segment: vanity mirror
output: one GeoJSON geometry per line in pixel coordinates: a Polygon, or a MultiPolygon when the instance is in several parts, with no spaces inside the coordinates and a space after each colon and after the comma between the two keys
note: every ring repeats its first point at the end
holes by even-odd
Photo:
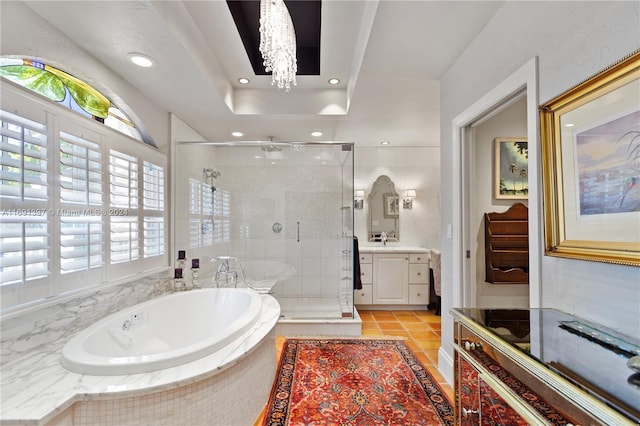
{"type": "Polygon", "coordinates": [[[369,242],[384,242],[385,236],[387,242],[395,242],[399,241],[399,196],[395,189],[395,185],[387,175],[380,175],[373,185],[370,193],[368,197],[368,238],[369,242]]]}

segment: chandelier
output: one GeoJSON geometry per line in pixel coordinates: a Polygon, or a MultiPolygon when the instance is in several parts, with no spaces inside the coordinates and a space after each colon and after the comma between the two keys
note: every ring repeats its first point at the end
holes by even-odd
{"type": "Polygon", "coordinates": [[[263,58],[263,63],[267,72],[272,71],[272,85],[277,85],[278,89],[284,89],[288,92],[292,86],[296,85],[297,62],[296,55],[296,36],[290,14],[283,0],[260,0],[260,44],[259,49],[263,58]]]}

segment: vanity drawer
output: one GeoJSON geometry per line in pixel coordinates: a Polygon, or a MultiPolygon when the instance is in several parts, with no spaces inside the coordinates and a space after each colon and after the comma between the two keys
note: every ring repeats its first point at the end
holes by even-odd
{"type": "Polygon", "coordinates": [[[409,286],[409,304],[421,304],[425,305],[429,304],[429,286],[421,284],[417,285],[411,284],[409,286]]]}
{"type": "Polygon", "coordinates": [[[359,258],[360,263],[372,263],[372,254],[370,253],[360,253],[359,258]]]}
{"type": "Polygon", "coordinates": [[[410,263],[420,263],[427,264],[429,260],[429,254],[427,253],[413,253],[409,255],[410,263]]]}
{"type": "Polygon", "coordinates": [[[361,264],[360,266],[361,278],[361,282],[364,284],[372,284],[373,266],[373,265],[369,263],[370,264],[361,264]]]}
{"type": "Polygon", "coordinates": [[[354,290],[354,304],[358,305],[359,304],[372,304],[373,301],[372,294],[373,296],[372,285],[363,285],[361,290],[354,290]]]}
{"type": "Polygon", "coordinates": [[[409,283],[412,284],[414,283],[419,284],[429,284],[428,265],[426,264],[409,264],[409,283]]]}

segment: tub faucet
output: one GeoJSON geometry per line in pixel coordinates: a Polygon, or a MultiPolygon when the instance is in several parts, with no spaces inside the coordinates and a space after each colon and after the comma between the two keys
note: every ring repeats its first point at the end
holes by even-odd
{"type": "Polygon", "coordinates": [[[385,247],[388,239],[387,232],[383,231],[380,237],[382,242],[385,247]]]}
{"type": "Polygon", "coordinates": [[[221,260],[223,262],[219,265],[215,274],[214,283],[216,284],[216,288],[220,286],[220,280],[223,279],[226,286],[228,287],[230,286],[237,287],[238,276],[238,272],[230,269],[229,264],[229,260],[235,258],[228,256],[219,256],[213,259],[217,260],[221,260]]]}

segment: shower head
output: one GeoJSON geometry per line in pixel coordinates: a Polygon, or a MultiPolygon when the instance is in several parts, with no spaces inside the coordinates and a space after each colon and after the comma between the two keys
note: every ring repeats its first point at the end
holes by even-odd
{"type": "Polygon", "coordinates": [[[205,168],[204,167],[203,172],[206,178],[213,178],[215,179],[219,177],[221,173],[211,168],[205,168]]]}

